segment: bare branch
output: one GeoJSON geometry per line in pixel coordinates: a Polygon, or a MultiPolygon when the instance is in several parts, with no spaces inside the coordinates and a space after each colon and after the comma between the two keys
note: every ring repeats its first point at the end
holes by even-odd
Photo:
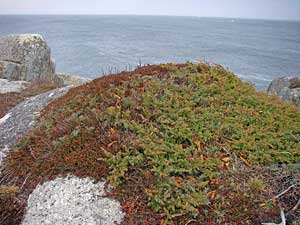
{"type": "Polygon", "coordinates": [[[269,199],[271,200],[280,198],[280,197],[289,191],[294,187],[295,187],[295,184],[294,184],[290,186],[285,190],[274,197],[275,198],[269,199]]]}

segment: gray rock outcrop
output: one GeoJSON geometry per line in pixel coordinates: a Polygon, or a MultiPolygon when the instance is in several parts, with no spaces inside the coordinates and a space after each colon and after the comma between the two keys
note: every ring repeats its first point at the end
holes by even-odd
{"type": "Polygon", "coordinates": [[[10,81],[6,79],[0,79],[0,94],[11,93],[19,93],[23,91],[29,83],[25,81],[10,81]]]}
{"type": "Polygon", "coordinates": [[[61,73],[56,73],[53,79],[53,81],[57,84],[62,86],[75,85],[81,85],[90,81],[91,81],[91,79],[85,78],[79,76],[73,75],[69,75],[61,73]]]}
{"type": "Polygon", "coordinates": [[[28,199],[28,205],[22,225],[91,225],[109,225],[120,224],[124,216],[120,206],[120,203],[115,200],[105,197],[105,182],[94,183],[94,181],[88,178],[82,179],[72,176],[64,178],[58,178],[38,186],[31,194],[28,199]]]}
{"type": "Polygon", "coordinates": [[[73,86],[68,86],[62,88],[53,90],[30,98],[19,104],[12,109],[2,118],[0,118],[0,169],[1,167],[1,163],[4,158],[12,146],[16,144],[19,138],[20,138],[27,132],[35,126],[36,119],[39,115],[40,111],[53,100],[62,96],[73,86]]]}
{"type": "Polygon", "coordinates": [[[22,34],[18,35],[12,35],[0,37],[0,78],[3,78],[11,80],[18,80],[31,81],[39,79],[49,79],[51,80],[54,75],[55,71],[55,64],[53,59],[51,59],[51,51],[46,42],[41,35],[35,34],[22,34]]]}
{"type": "Polygon", "coordinates": [[[18,80],[18,77],[20,77],[21,69],[21,64],[13,62],[7,61],[0,61],[0,78],[5,78],[11,80],[18,80]]]}
{"type": "Polygon", "coordinates": [[[296,104],[296,105],[300,105],[300,77],[281,77],[283,78],[278,78],[273,80],[270,84],[267,91],[270,94],[279,96],[282,101],[284,101],[296,104]]]}

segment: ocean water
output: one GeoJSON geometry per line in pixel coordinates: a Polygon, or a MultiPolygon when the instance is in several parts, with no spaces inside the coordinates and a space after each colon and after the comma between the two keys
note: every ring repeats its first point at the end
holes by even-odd
{"type": "Polygon", "coordinates": [[[170,62],[203,61],[218,63],[231,70],[244,80],[254,83],[258,90],[265,90],[272,79],[276,77],[285,76],[300,75],[300,22],[292,21],[273,21],[238,19],[183,17],[144,16],[0,16],[0,35],[23,33],[38,33],[44,36],[52,50],[52,54],[56,61],[57,71],[93,78],[101,76],[106,73],[124,70],[133,68],[140,63],[147,64],[170,62]]]}

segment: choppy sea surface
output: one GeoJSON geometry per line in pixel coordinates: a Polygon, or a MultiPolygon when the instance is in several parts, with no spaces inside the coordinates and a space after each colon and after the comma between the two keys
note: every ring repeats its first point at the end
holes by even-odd
{"type": "Polygon", "coordinates": [[[57,71],[93,78],[101,76],[105,73],[131,69],[140,63],[149,64],[169,62],[204,61],[221,64],[234,72],[244,80],[254,83],[258,90],[265,90],[272,79],[276,77],[285,76],[300,75],[300,22],[294,21],[274,21],[216,18],[180,17],[154,16],[5,16],[1,15],[0,20],[0,36],[9,34],[28,33],[38,33],[44,36],[52,50],[53,57],[56,59],[57,71]]]}

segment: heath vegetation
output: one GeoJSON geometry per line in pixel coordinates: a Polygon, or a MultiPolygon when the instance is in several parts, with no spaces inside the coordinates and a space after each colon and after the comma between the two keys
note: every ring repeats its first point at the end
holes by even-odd
{"type": "Polygon", "coordinates": [[[14,224],[20,222],[27,198],[36,185],[61,175],[72,174],[82,177],[92,177],[97,180],[104,178],[115,188],[110,196],[119,200],[126,215],[123,224],[260,224],[264,222],[280,222],[280,207],[285,211],[289,222],[300,220],[299,209],[297,203],[300,198],[299,175],[297,171],[300,166],[300,112],[295,106],[281,102],[278,98],[257,92],[251,84],[243,82],[232,73],[219,65],[197,64],[188,63],[180,65],[170,64],[142,67],[132,72],[123,72],[117,75],[105,76],[73,89],[66,95],[50,104],[44,111],[40,119],[39,126],[24,137],[6,159],[1,179],[3,184],[18,188],[18,192],[0,196],[0,221],[4,224],[14,224]],[[279,197],[277,194],[291,188],[279,197]]]}

